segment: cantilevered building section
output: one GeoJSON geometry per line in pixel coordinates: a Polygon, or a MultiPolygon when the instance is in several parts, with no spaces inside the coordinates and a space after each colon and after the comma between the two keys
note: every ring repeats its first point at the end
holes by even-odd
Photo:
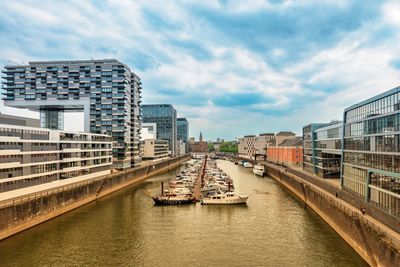
{"type": "Polygon", "coordinates": [[[82,179],[92,178],[111,173],[112,157],[112,141],[110,136],[98,134],[65,132],[63,131],[21,126],[7,125],[0,124],[0,192],[8,191],[63,179],[78,177],[82,179]]]}
{"type": "Polygon", "coordinates": [[[342,171],[341,184],[344,189],[356,195],[375,206],[400,219],[400,86],[384,93],[354,105],[344,110],[344,149],[342,153],[343,162],[342,171]]]}
{"type": "Polygon", "coordinates": [[[137,166],[140,162],[140,144],[141,82],[139,77],[133,73],[128,66],[114,59],[106,59],[102,60],[46,61],[29,62],[27,66],[6,66],[2,72],[5,74],[3,82],[3,97],[5,105],[18,108],[23,108],[40,112],[41,127],[53,129],[63,129],[63,112],[71,112],[82,111],[84,115],[84,128],[85,132],[106,134],[111,135],[114,143],[113,154],[113,167],[121,169],[137,166]]]}

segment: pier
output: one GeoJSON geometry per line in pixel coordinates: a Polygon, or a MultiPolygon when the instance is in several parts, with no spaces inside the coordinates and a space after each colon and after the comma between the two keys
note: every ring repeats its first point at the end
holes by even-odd
{"type": "Polygon", "coordinates": [[[194,198],[195,196],[196,201],[200,201],[201,197],[201,188],[203,187],[204,183],[204,178],[207,161],[207,157],[206,156],[203,160],[201,167],[199,171],[198,176],[196,180],[193,192],[194,198]]]}

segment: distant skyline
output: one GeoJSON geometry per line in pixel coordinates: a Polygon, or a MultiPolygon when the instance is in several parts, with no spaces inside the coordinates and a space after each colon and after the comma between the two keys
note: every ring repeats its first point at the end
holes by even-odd
{"type": "MultiPolygon", "coordinates": [[[[229,140],[246,135],[267,132],[292,131],[300,135],[303,125],[313,122],[324,122],[341,119],[343,109],[355,103],[400,85],[400,1],[361,1],[339,0],[314,1],[310,0],[266,1],[130,1],[126,0],[94,1],[0,1],[0,66],[37,60],[54,60],[115,58],[128,65],[141,77],[143,84],[143,104],[172,104],[178,112],[177,116],[188,118],[190,125],[189,136],[198,137],[201,130],[206,141],[218,138],[229,140]]],[[[83,130],[83,120],[77,124],[81,115],[66,115],[66,130],[83,130]]],[[[0,113],[38,118],[39,114],[5,107],[0,101],[0,113]]]]}

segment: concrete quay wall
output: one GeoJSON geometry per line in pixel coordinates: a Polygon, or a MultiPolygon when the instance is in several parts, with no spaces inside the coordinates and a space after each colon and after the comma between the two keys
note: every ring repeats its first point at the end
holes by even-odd
{"type": "MultiPolygon", "coordinates": [[[[399,220],[388,215],[375,207],[371,206],[345,191],[339,188],[321,181],[316,178],[308,176],[302,173],[288,167],[284,167],[269,163],[264,162],[267,174],[305,203],[306,207],[310,207],[342,237],[370,266],[399,266],[400,262],[400,241],[398,237],[400,226],[399,220]],[[374,219],[369,219],[365,216],[357,209],[362,204],[366,207],[367,213],[374,219]],[[375,219],[382,224],[378,224],[374,222],[375,219]],[[395,236],[391,235],[396,232],[395,236]]],[[[238,157],[231,157],[236,161],[241,160],[245,160],[255,164],[254,160],[238,157]]]]}
{"type": "Polygon", "coordinates": [[[267,173],[274,179],[288,189],[315,211],[323,219],[371,266],[398,266],[400,259],[400,253],[398,245],[395,240],[391,239],[385,232],[363,216],[361,213],[350,208],[339,201],[333,196],[325,191],[320,189],[315,186],[305,182],[291,174],[282,170],[269,167],[267,173]]]}
{"type": "Polygon", "coordinates": [[[155,175],[164,173],[177,167],[191,158],[190,154],[158,162],[152,165],[145,166],[122,171],[107,175],[90,179],[65,186],[52,188],[51,190],[44,191],[17,198],[11,199],[0,203],[0,240],[8,237],[22,231],[88,203],[116,191],[128,186],[138,184],[155,175]]]}

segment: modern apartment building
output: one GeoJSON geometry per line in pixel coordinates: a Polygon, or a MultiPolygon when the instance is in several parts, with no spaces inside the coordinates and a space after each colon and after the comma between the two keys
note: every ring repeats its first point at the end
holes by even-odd
{"type": "Polygon", "coordinates": [[[84,128],[85,132],[104,134],[110,135],[113,140],[113,167],[121,169],[138,166],[140,162],[140,142],[141,84],[140,78],[126,65],[114,59],[98,60],[46,61],[39,61],[31,62],[27,65],[21,65],[5,66],[3,72],[3,99],[6,106],[27,109],[40,112],[41,127],[63,130],[63,112],[74,112],[79,111],[84,113],[84,128]]]}
{"type": "Polygon", "coordinates": [[[40,120],[38,119],[29,118],[25,117],[10,115],[4,114],[0,114],[0,124],[14,125],[19,126],[36,127],[40,127],[40,120]]]}
{"type": "Polygon", "coordinates": [[[241,156],[250,157],[248,158],[253,158],[255,154],[254,142],[256,141],[256,135],[247,135],[243,137],[238,139],[238,154],[241,156]]]}
{"type": "Polygon", "coordinates": [[[189,123],[187,119],[185,118],[177,118],[177,138],[178,140],[182,140],[186,147],[186,152],[188,152],[189,131],[189,123]]]}
{"type": "Polygon", "coordinates": [[[172,157],[176,156],[176,151],[177,129],[176,125],[177,121],[177,113],[173,106],[169,104],[152,104],[148,105],[142,105],[142,118],[143,123],[156,123],[157,127],[157,133],[156,140],[166,140],[169,142],[169,146],[172,157]]]}
{"type": "Polygon", "coordinates": [[[341,148],[343,133],[342,129],[343,123],[339,121],[333,121],[329,123],[312,123],[303,127],[303,169],[307,171],[323,178],[340,178],[341,160],[341,148]]]}
{"type": "Polygon", "coordinates": [[[8,125],[0,125],[0,192],[2,192],[58,180],[76,177],[89,178],[111,173],[112,157],[112,141],[111,137],[107,135],[86,133],[77,133],[31,127],[8,125]]]}
{"type": "Polygon", "coordinates": [[[151,160],[164,158],[168,157],[169,153],[169,145],[167,140],[161,140],[147,139],[142,141],[142,156],[143,160],[151,160]]]}
{"type": "Polygon", "coordinates": [[[361,102],[345,109],[344,114],[343,138],[342,165],[341,186],[346,190],[356,195],[375,206],[400,219],[400,86],[396,88],[361,102]]]}

